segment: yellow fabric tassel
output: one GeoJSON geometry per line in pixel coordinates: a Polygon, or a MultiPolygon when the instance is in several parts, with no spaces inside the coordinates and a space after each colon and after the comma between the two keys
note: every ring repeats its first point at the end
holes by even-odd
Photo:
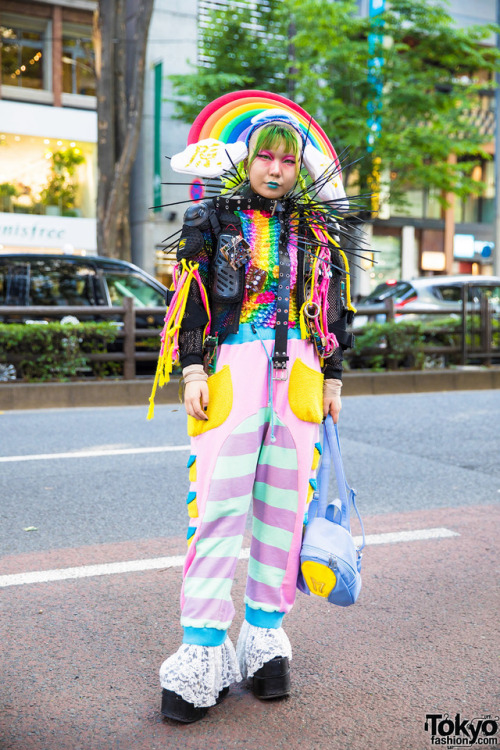
{"type": "Polygon", "coordinates": [[[187,276],[182,283],[174,308],[169,313],[169,318],[165,325],[162,338],[164,342],[163,349],[159,356],[149,403],[147,418],[149,420],[154,417],[154,403],[157,387],[162,387],[169,382],[173,367],[178,362],[178,358],[173,362],[173,350],[176,337],[180,329],[187,302],[190,286],[194,276],[194,272],[198,269],[199,265],[191,262],[187,262],[183,259],[180,265],[179,280],[186,272],[187,276]]]}

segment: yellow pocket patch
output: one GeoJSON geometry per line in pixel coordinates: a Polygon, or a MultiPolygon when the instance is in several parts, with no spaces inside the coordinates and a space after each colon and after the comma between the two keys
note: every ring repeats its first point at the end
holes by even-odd
{"type": "Polygon", "coordinates": [[[311,592],[323,598],[327,598],[336,585],[336,577],[334,572],[325,565],[312,561],[306,561],[300,566],[306,583],[311,592]]]}
{"type": "Polygon", "coordinates": [[[196,460],[191,466],[189,472],[189,481],[194,483],[195,482],[196,482],[197,475],[196,470],[196,460]]]}
{"type": "Polygon", "coordinates": [[[220,426],[227,418],[231,412],[233,400],[233,392],[231,375],[229,365],[224,365],[220,371],[209,377],[207,383],[209,391],[209,402],[206,414],[209,420],[198,420],[188,415],[188,436],[194,437],[220,426]]]}
{"type": "Polygon", "coordinates": [[[322,422],[323,418],[323,383],[324,377],[322,373],[315,370],[306,365],[302,360],[296,359],[291,370],[289,382],[288,397],[290,407],[295,416],[301,420],[318,424],[322,422]]]}

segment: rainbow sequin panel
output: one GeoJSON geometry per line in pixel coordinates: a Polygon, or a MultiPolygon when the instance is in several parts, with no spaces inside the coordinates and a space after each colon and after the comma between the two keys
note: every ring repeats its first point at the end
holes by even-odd
{"type": "MultiPolygon", "coordinates": [[[[249,210],[237,212],[241,219],[243,235],[251,247],[251,259],[246,268],[246,286],[240,319],[240,323],[252,323],[258,326],[275,328],[279,269],[279,255],[278,246],[280,225],[277,217],[261,211],[249,210]]],[[[289,328],[299,328],[299,313],[296,302],[297,264],[297,236],[291,233],[288,245],[290,260],[290,297],[289,328]]]]}

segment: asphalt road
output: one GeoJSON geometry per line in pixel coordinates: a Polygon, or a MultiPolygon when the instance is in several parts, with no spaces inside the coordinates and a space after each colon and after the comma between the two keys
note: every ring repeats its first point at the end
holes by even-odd
{"type": "MultiPolygon", "coordinates": [[[[142,454],[133,451],[169,446],[188,446],[182,407],[159,406],[153,421],[146,422],[146,409],[141,407],[6,412],[0,415],[0,457],[55,455],[52,459],[0,462],[0,487],[1,507],[0,550],[5,554],[184,535],[186,527],[187,460],[189,450],[142,454]],[[56,458],[59,453],[93,452],[89,458],[56,458]],[[108,454],[118,450],[132,451],[121,455],[108,454]],[[34,526],[36,531],[24,532],[34,526]]],[[[419,509],[500,502],[500,391],[462,392],[345,398],[339,428],[347,479],[357,489],[359,505],[363,512],[370,515],[419,509]]]]}
{"type": "MultiPolygon", "coordinates": [[[[0,749],[7,750],[155,750],[161,748],[195,750],[251,748],[350,750],[425,749],[434,746],[424,724],[428,713],[471,719],[498,714],[498,607],[500,603],[495,545],[499,530],[500,478],[500,391],[463,392],[344,398],[340,432],[347,477],[355,487],[370,540],[363,562],[363,591],[356,606],[344,610],[300,595],[285,624],[294,648],[292,696],[279,704],[259,703],[244,684],[232,687],[229,697],[200,723],[187,727],[160,719],[157,666],[179,644],[178,593],[186,524],[185,497],[187,490],[185,419],[181,408],[157,407],[154,422],[145,422],[146,410],[139,407],[11,412],[0,413],[0,639],[4,647],[0,659],[0,749]],[[91,565],[156,559],[170,556],[168,564],[134,572],[126,565],[121,572],[88,569],[91,565]],[[424,528],[448,531],[420,541],[410,535],[424,528]],[[33,571],[36,583],[7,578],[33,571]],[[47,580],[46,570],[59,569],[61,580],[47,580]],[[87,577],[69,578],[70,566],[87,577]]],[[[233,593],[238,613],[230,634],[235,642],[241,621],[246,562],[239,562],[233,593]]]]}

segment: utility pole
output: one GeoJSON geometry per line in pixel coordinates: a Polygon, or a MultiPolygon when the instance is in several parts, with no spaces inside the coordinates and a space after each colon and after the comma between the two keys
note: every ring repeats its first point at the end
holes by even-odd
{"type": "MultiPolygon", "coordinates": [[[[497,70],[495,77],[496,86],[495,95],[495,101],[496,105],[495,110],[495,217],[494,240],[493,271],[495,275],[500,275],[500,115],[500,71],[497,70]]],[[[496,17],[497,24],[500,24],[500,0],[496,0],[496,17]]],[[[500,48],[500,34],[496,34],[497,48],[500,48]]]]}

